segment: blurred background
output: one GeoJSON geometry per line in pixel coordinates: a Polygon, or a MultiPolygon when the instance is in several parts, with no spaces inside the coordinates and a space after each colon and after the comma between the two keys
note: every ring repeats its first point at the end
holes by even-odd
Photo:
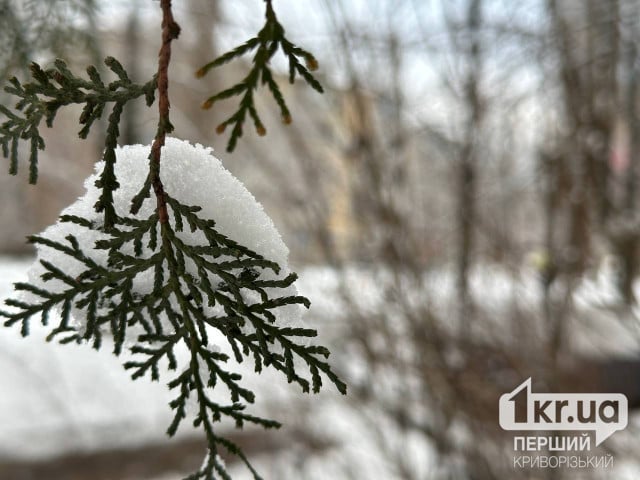
{"type": "MultiPolygon", "coordinates": [[[[313,301],[307,320],[333,352],[333,365],[350,387],[346,398],[328,389],[315,397],[304,396],[276,376],[249,377],[259,399],[254,411],[284,422],[281,432],[223,430],[241,445],[266,479],[483,479],[640,478],[640,440],[635,407],[640,406],[640,312],[638,308],[640,256],[640,2],[631,0],[275,0],[274,8],[290,39],[317,55],[324,96],[299,83],[288,85],[286,64],[275,64],[294,122],[283,126],[275,102],[263,93],[257,100],[268,134],[260,138],[248,126],[235,153],[225,153],[226,136],[215,135],[215,127],[234,111],[234,99],[201,111],[203,99],[243,78],[249,63],[234,62],[197,81],[193,73],[203,64],[254,35],[262,26],[264,7],[262,0],[175,0],[175,17],[183,29],[171,62],[170,89],[175,136],[214,147],[216,154],[262,203],[291,249],[291,263],[301,276],[299,289],[313,301]],[[499,429],[497,399],[530,377],[536,392],[621,392],[630,400],[629,426],[589,453],[614,455],[610,468],[546,469],[514,468],[514,433],[499,429]]],[[[37,334],[24,341],[14,331],[0,330],[0,479],[97,480],[174,480],[201,463],[205,442],[187,429],[170,441],[163,436],[170,417],[164,385],[129,381],[117,358],[80,346],[50,346],[37,334]]],[[[144,83],[155,71],[159,44],[159,5],[151,0],[99,2],[92,0],[0,0],[0,78],[27,77],[29,62],[65,58],[75,73],[111,54],[121,61],[133,79],[144,83]]],[[[82,183],[100,157],[103,141],[98,125],[87,142],[76,138],[78,111],[65,110],[47,133],[38,186],[27,185],[24,162],[18,178],[0,174],[0,297],[11,294],[11,282],[23,279],[34,254],[23,238],[54,222],[60,210],[82,194],[82,183]]],[[[120,143],[151,143],[157,114],[142,103],[127,106],[120,143]]],[[[250,478],[231,456],[226,460],[234,479],[250,478]]]]}

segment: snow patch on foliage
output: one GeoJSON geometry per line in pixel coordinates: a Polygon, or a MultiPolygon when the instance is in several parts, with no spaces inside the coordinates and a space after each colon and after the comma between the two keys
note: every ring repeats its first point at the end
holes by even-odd
{"type": "MultiPolygon", "coordinates": [[[[262,279],[283,278],[290,272],[288,265],[288,250],[272,221],[261,205],[236,177],[232,175],[212,153],[212,149],[174,138],[167,138],[162,151],[161,177],[166,192],[182,204],[203,207],[198,214],[199,218],[215,220],[218,232],[280,265],[282,271],[277,275],[265,270],[261,274],[262,279]]],[[[132,145],[118,148],[116,154],[115,174],[120,186],[114,193],[114,204],[117,214],[123,217],[130,216],[131,199],[140,191],[147,177],[150,146],[132,145]]],[[[107,251],[93,248],[96,242],[110,237],[98,229],[83,228],[74,223],[57,221],[39,236],[65,244],[69,235],[74,235],[84,253],[103,266],[107,266],[107,251]]],[[[95,184],[104,167],[104,162],[97,162],[94,174],[85,180],[86,193],[63,211],[60,215],[72,215],[87,219],[97,226],[102,224],[102,215],[93,208],[102,192],[95,184]]],[[[87,269],[82,263],[47,246],[37,245],[37,259],[51,263],[74,279],[87,269]]],[[[29,271],[29,282],[50,291],[61,292],[69,287],[58,279],[43,281],[41,275],[47,270],[37,261],[29,271]]],[[[302,309],[299,305],[287,305],[278,309],[278,317],[282,325],[300,324],[302,309]]],[[[153,289],[153,270],[136,275],[133,286],[134,293],[147,294],[153,289]]],[[[207,241],[201,232],[191,233],[187,224],[184,231],[177,234],[185,243],[206,245],[207,241]]],[[[152,215],[156,207],[155,198],[148,198],[135,217],[142,220],[152,215]]],[[[278,295],[297,295],[294,285],[277,291],[278,295]]],[[[210,315],[219,315],[223,313],[219,305],[205,312],[210,315]]],[[[133,244],[128,244],[122,252],[133,255],[133,244]]],[[[141,256],[147,258],[153,253],[145,246],[141,256]]],[[[78,312],[74,310],[75,321],[81,320],[78,312]]],[[[170,222],[174,226],[174,217],[170,211],[170,222]]],[[[33,299],[27,294],[27,301],[33,299]]],[[[198,278],[194,268],[193,275],[198,278]]]]}

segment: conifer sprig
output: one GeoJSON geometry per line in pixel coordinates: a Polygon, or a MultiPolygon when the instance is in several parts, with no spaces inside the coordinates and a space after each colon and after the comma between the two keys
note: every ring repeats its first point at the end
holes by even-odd
{"type": "Polygon", "coordinates": [[[323,93],[323,88],[311,72],[318,68],[318,62],[311,53],[297,46],[286,38],[284,28],[279,22],[272,7],[271,0],[265,0],[266,5],[265,24],[256,36],[200,68],[196,73],[196,77],[203,77],[212,69],[222,65],[251,51],[256,50],[252,62],[252,68],[244,79],[235,85],[211,96],[201,105],[205,109],[211,108],[215,102],[235,96],[241,96],[238,110],[228,118],[217,126],[216,131],[222,134],[229,125],[233,126],[226,150],[232,152],[243,132],[242,128],[248,115],[253,122],[257,133],[261,136],[266,135],[266,130],[255,106],[254,92],[260,84],[266,85],[277,104],[284,124],[291,124],[291,114],[287,106],[280,88],[275,80],[270,65],[271,59],[280,48],[289,61],[289,82],[293,83],[297,73],[316,91],[323,93]]]}
{"type": "MultiPolygon", "coordinates": [[[[30,182],[37,182],[38,151],[45,147],[39,128],[43,119],[50,128],[60,107],[72,104],[83,104],[80,135],[84,139],[109,102],[114,104],[108,120],[103,169],[95,184],[101,191],[95,209],[105,215],[102,223],[74,215],[63,215],[59,220],[73,224],[75,233],[90,230],[96,245],[83,247],[73,234],[60,241],[41,236],[30,237],[30,242],[58,253],[65,260],[58,265],[41,259],[41,282],[14,284],[21,297],[6,300],[9,311],[0,311],[7,327],[20,324],[22,335],[28,335],[31,318],[37,317],[48,327],[51,312],[59,313],[57,324],[49,327],[48,341],[88,343],[100,350],[105,337],[111,340],[115,356],[130,351],[125,365],[134,379],[147,376],[156,381],[171,371],[168,387],[177,393],[170,405],[174,417],[166,432],[172,437],[187,418],[204,431],[209,447],[204,465],[187,479],[231,479],[218,454],[221,448],[241,458],[256,479],[260,478],[238,446],[216,433],[215,424],[228,418],[241,428],[246,422],[277,429],[280,423],[246,413],[246,405],[254,402],[254,393],[242,385],[242,376],[226,367],[232,356],[239,363],[250,357],[257,373],[269,366],[283,373],[289,383],[297,383],[304,392],[319,392],[323,374],[343,394],[347,386],[334,374],[326,360],[330,352],[324,347],[307,343],[310,337],[316,337],[316,330],[279,325],[277,320],[280,307],[309,305],[307,298],[289,293],[297,275],[279,276],[280,266],[217,231],[214,220],[199,217],[200,206],[185,205],[169,195],[160,179],[161,157],[166,135],[173,130],[169,117],[168,72],[172,41],[178,37],[180,28],[173,18],[170,0],[162,0],[162,40],[156,77],[144,84],[133,84],[122,66],[110,56],[105,62],[118,79],[106,84],[94,67],[87,68],[88,80],[72,74],[65,63],[59,59],[51,70],[43,70],[36,62],[31,65],[32,82],[23,83],[14,78],[5,90],[19,98],[15,111],[0,105],[0,113],[8,119],[0,125],[0,143],[5,157],[10,157],[10,173],[17,173],[19,141],[30,141],[30,182]],[[115,210],[113,193],[119,186],[115,173],[116,151],[122,110],[127,102],[144,95],[149,106],[154,103],[157,88],[159,113],[158,128],[149,157],[149,173],[141,191],[133,198],[128,217],[115,210]],[[153,189],[156,199],[156,211],[145,219],[137,216],[153,189]],[[227,389],[231,402],[225,405],[211,399],[214,387],[227,389]],[[210,346],[214,335],[229,345],[229,355],[210,346]],[[68,274],[69,260],[81,268],[79,274],[68,274]],[[196,411],[190,411],[190,399],[195,399],[196,411]]],[[[271,6],[267,0],[266,24],[256,38],[200,69],[202,73],[257,47],[254,66],[244,82],[210,98],[208,103],[245,92],[238,112],[221,125],[234,124],[228,150],[234,149],[248,111],[260,134],[265,130],[253,104],[253,92],[260,81],[268,87],[279,106],[285,123],[290,123],[290,113],[267,64],[279,47],[289,57],[291,82],[298,73],[319,92],[322,88],[309,71],[318,67],[312,54],[288,42],[271,6]]]]}
{"type": "MultiPolygon", "coordinates": [[[[19,99],[14,111],[0,104],[0,113],[7,118],[0,126],[0,143],[4,157],[10,159],[9,172],[15,175],[18,171],[18,144],[22,140],[30,142],[29,173],[29,182],[33,184],[37,183],[38,165],[38,151],[46,148],[39,129],[43,118],[48,127],[52,127],[59,108],[73,104],[84,105],[79,121],[82,127],[78,133],[81,138],[86,138],[94,122],[101,117],[107,104],[114,103],[114,111],[109,121],[109,129],[106,141],[105,161],[112,157],[113,150],[117,144],[119,113],[127,102],[144,95],[149,106],[154,102],[156,83],[155,78],[144,84],[136,84],[130,80],[121,64],[114,57],[107,57],[104,64],[117,75],[118,79],[105,84],[96,68],[92,66],[87,68],[88,80],[74,75],[63,60],[55,60],[53,68],[45,70],[35,62],[31,64],[32,82],[22,83],[13,76],[4,90],[19,99]]],[[[115,180],[107,173],[104,179],[105,197],[100,208],[109,209],[109,189],[115,189],[115,180]]],[[[111,221],[113,212],[109,211],[111,221]]]]}
{"type": "MultiPolygon", "coordinates": [[[[318,392],[322,384],[321,372],[344,394],[347,388],[326,362],[329,352],[325,347],[306,343],[318,333],[313,329],[281,326],[276,323],[278,308],[288,305],[310,305],[306,297],[273,293],[293,285],[297,276],[274,277],[280,270],[279,265],[230,239],[216,230],[214,220],[198,217],[199,207],[186,205],[167,195],[167,202],[174,222],[160,224],[156,212],[144,219],[118,217],[113,228],[95,245],[95,249],[108,252],[106,264],[101,264],[81,250],[77,238],[69,234],[64,243],[37,236],[31,237],[33,243],[51,248],[81,263],[84,270],[74,278],[50,262],[41,261],[43,285],[59,281],[64,287],[50,290],[27,283],[16,283],[15,289],[29,294],[28,300],[8,299],[6,303],[12,311],[0,311],[0,316],[6,317],[5,326],[20,324],[23,336],[28,334],[30,319],[39,315],[44,326],[48,324],[50,312],[60,312],[60,321],[50,329],[48,340],[87,342],[97,349],[101,348],[105,335],[113,339],[114,354],[119,355],[127,345],[132,355],[125,365],[134,379],[145,376],[158,381],[164,368],[178,372],[167,385],[178,394],[170,404],[175,416],[166,433],[174,435],[181,423],[191,415],[193,424],[205,431],[210,455],[200,471],[190,478],[213,478],[214,472],[224,478],[224,468],[217,458],[220,447],[241,457],[256,479],[260,478],[236,445],[217,435],[213,425],[225,418],[232,419],[239,428],[248,422],[268,428],[278,428],[280,423],[245,413],[246,404],[254,402],[255,394],[241,384],[242,376],[226,368],[230,356],[210,347],[212,335],[225,339],[237,363],[251,357],[256,373],[271,366],[285,375],[289,383],[297,383],[304,392],[318,392]],[[230,394],[231,404],[223,405],[211,399],[211,390],[224,387],[230,394]],[[70,323],[73,311],[83,311],[87,321],[80,326],[70,323]],[[152,288],[141,286],[136,282],[145,276],[154,280],[152,288]],[[179,358],[176,348],[181,344],[187,348],[188,359],[179,358]],[[196,400],[197,410],[190,413],[187,407],[190,397],[196,400]],[[300,371],[296,359],[308,369],[308,379],[300,371]],[[193,238],[202,238],[203,244],[194,243],[193,238]]],[[[60,219],[74,224],[80,229],[103,230],[86,219],[68,215],[60,219]]]]}

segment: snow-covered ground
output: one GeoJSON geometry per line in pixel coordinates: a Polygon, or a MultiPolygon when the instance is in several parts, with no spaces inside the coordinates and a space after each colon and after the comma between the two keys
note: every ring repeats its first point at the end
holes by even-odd
{"type": "MultiPolygon", "coordinates": [[[[44,341],[43,328],[33,321],[31,337],[21,338],[18,329],[0,328],[0,459],[52,457],[67,452],[142,445],[162,441],[172,416],[167,404],[171,396],[163,384],[144,379],[131,381],[121,362],[106,348],[99,352],[85,345],[59,345],[44,341]]],[[[316,421],[305,420],[304,426],[320,436],[340,439],[340,445],[321,454],[302,459],[296,449],[286,450],[276,459],[256,457],[251,460],[266,478],[297,478],[292,471],[303,460],[306,477],[313,480],[341,478],[350,467],[356,478],[374,478],[385,469],[384,460],[377,456],[375,441],[367,436],[367,412],[354,413],[354,408],[330,386],[318,397],[303,396],[280,375],[255,376],[249,363],[240,367],[259,400],[252,412],[260,414],[287,411],[294,403],[304,417],[308,411],[316,421]]],[[[578,343],[585,351],[638,352],[637,321],[620,322],[604,315],[597,315],[599,322],[590,322],[588,312],[596,311],[615,302],[615,293],[609,288],[607,279],[593,278],[580,287],[575,299],[577,307],[583,311],[585,325],[578,343]]],[[[300,292],[312,300],[311,319],[323,319],[312,327],[331,331],[340,321],[341,303],[337,292],[340,287],[337,273],[325,267],[303,269],[298,285],[300,292]]],[[[515,285],[499,270],[486,269],[474,281],[483,294],[484,305],[499,310],[515,295],[520,303],[535,305],[540,301],[535,279],[528,275],[515,285]]],[[[382,309],[379,278],[354,269],[346,275],[346,285],[358,286],[361,308],[382,309]]],[[[31,260],[0,257],[0,301],[12,293],[12,282],[24,280],[31,260]]],[[[426,278],[427,288],[436,303],[452,298],[454,286],[451,275],[434,271],[426,278]]],[[[427,469],[429,464],[429,446],[420,438],[405,438],[403,448],[427,469]]],[[[231,469],[234,479],[249,478],[246,471],[240,467],[231,469]]],[[[624,478],[633,478],[637,471],[634,465],[624,478]]],[[[178,435],[193,435],[193,431],[181,429],[178,435]]],[[[300,421],[280,416],[285,423],[300,421]]]]}
{"type": "MultiPolygon", "coordinates": [[[[98,352],[87,345],[62,345],[45,342],[45,329],[35,320],[31,324],[31,335],[25,338],[20,336],[19,329],[0,328],[0,459],[35,459],[55,456],[69,452],[87,451],[157,443],[166,438],[165,431],[172,418],[168,403],[172,397],[162,382],[158,383],[145,379],[131,380],[122,366],[122,360],[113,356],[107,346],[98,352]]],[[[252,372],[253,362],[246,362],[239,366],[250,388],[256,392],[257,404],[251,407],[251,412],[268,416],[280,411],[279,420],[289,423],[285,414],[294,398],[303,409],[315,408],[313,414],[320,420],[310,426],[318,434],[333,438],[337,435],[350,447],[334,450],[329,461],[326,457],[305,459],[305,469],[313,479],[339,478],[347,463],[359,458],[363,461],[358,471],[377,471],[370,448],[359,434],[363,429],[358,424],[361,420],[351,415],[341,396],[328,384],[321,403],[316,396],[301,395],[298,388],[288,384],[281,375],[268,372],[259,376],[252,372]]],[[[302,292],[315,301],[315,310],[331,312],[334,307],[326,300],[327,288],[333,288],[333,276],[319,270],[311,270],[306,281],[301,281],[302,292]]],[[[0,256],[0,303],[11,294],[13,282],[26,280],[31,259],[18,260],[0,256]]],[[[301,459],[298,451],[292,449],[283,453],[276,462],[266,458],[252,458],[252,463],[268,478],[285,478],[290,465],[298,469],[301,459]]],[[[230,470],[234,479],[251,478],[241,465],[230,470]]],[[[185,425],[179,430],[178,435],[194,435],[185,425]]]]}
{"type": "MultiPolygon", "coordinates": [[[[64,346],[44,341],[44,329],[34,320],[31,335],[25,338],[20,337],[19,329],[0,328],[0,383],[2,390],[0,397],[0,458],[46,457],[73,450],[89,450],[115,446],[138,445],[161,438],[170,418],[166,405],[169,397],[163,384],[146,381],[130,381],[119,360],[106,350],[97,352],[87,345],[70,345],[64,346]]],[[[31,262],[1,258],[0,263],[0,297],[9,296],[13,282],[26,280],[26,271],[31,262]]]]}

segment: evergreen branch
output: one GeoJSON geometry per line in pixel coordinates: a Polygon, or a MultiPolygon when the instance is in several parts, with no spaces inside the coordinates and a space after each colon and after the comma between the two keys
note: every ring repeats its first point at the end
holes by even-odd
{"type": "MultiPolygon", "coordinates": [[[[99,263],[82,250],[76,237],[70,235],[62,242],[40,237],[31,237],[32,242],[55,250],[79,262],[83,269],[79,275],[71,274],[51,262],[43,261],[42,283],[18,283],[15,288],[32,296],[35,300],[10,299],[5,302],[13,310],[0,313],[8,327],[21,321],[23,334],[28,335],[28,320],[38,314],[45,325],[50,311],[60,310],[61,321],[49,333],[48,339],[58,338],[60,342],[85,341],[100,349],[105,333],[112,338],[116,356],[128,344],[133,357],[124,364],[135,379],[148,375],[154,380],[161,379],[163,364],[173,371],[181,364],[174,353],[180,343],[190,352],[187,364],[168,384],[179,393],[170,404],[174,417],[167,431],[172,436],[190,414],[195,425],[204,430],[211,453],[222,447],[238,455],[256,478],[260,478],[239,449],[216,433],[213,425],[225,418],[232,419],[238,427],[247,422],[270,428],[278,428],[280,423],[245,413],[245,406],[254,402],[255,394],[242,385],[242,377],[225,366],[230,356],[209,347],[209,331],[216,330],[224,335],[237,361],[252,357],[258,372],[269,366],[283,373],[288,381],[298,383],[304,392],[320,391],[322,373],[344,394],[347,388],[326,363],[329,351],[324,347],[300,341],[318,335],[314,329],[280,326],[277,321],[278,310],[285,305],[310,305],[306,298],[294,295],[277,296],[269,292],[291,286],[297,277],[294,273],[275,279],[271,276],[280,270],[280,266],[217,232],[214,221],[198,217],[199,208],[183,204],[167,195],[167,204],[177,225],[180,217],[182,229],[188,225],[195,237],[204,239],[204,244],[191,245],[183,240],[170,223],[159,224],[157,211],[145,219],[115,217],[114,225],[93,248],[107,252],[107,259],[99,263]],[[223,405],[211,400],[211,391],[222,386],[230,393],[231,405],[223,405]],[[85,317],[84,323],[74,327],[70,322],[72,309],[85,317]],[[192,394],[197,399],[198,409],[193,415],[187,411],[187,400],[192,394]],[[309,378],[304,378],[297,370],[295,358],[308,365],[309,378]],[[141,247],[158,234],[159,227],[161,240],[147,249],[141,247]],[[140,278],[152,278],[153,288],[138,284],[140,278]],[[52,280],[60,282],[50,287],[52,280]]],[[[192,478],[212,478],[214,474],[224,478],[224,466],[209,460],[192,478]]],[[[68,214],[62,219],[82,229],[97,230],[93,223],[68,214]]]]}
{"type": "Polygon", "coordinates": [[[229,152],[234,150],[238,140],[242,135],[242,128],[247,116],[252,118],[257,134],[264,137],[266,131],[255,106],[253,93],[258,87],[260,82],[266,85],[280,109],[283,124],[291,124],[291,114],[287,106],[280,88],[273,78],[270,61],[280,47],[289,62],[289,82],[294,83],[296,74],[300,75],[312,88],[323,94],[323,88],[311,72],[318,68],[318,62],[311,53],[295,45],[285,37],[285,30],[278,20],[270,0],[265,0],[266,5],[265,24],[255,37],[201,67],[196,73],[196,77],[203,77],[213,68],[218,67],[251,51],[256,50],[252,62],[252,66],[245,78],[236,84],[211,96],[203,103],[202,108],[210,109],[216,102],[236,96],[241,96],[239,107],[233,114],[217,126],[216,131],[221,135],[229,125],[233,126],[227,146],[229,152]],[[304,59],[304,64],[299,60],[304,59]]]}
{"type": "MultiPolygon", "coordinates": [[[[9,173],[16,175],[18,168],[18,149],[20,140],[24,140],[30,142],[29,171],[29,182],[33,184],[37,182],[38,166],[38,152],[46,147],[40,132],[40,125],[43,119],[48,127],[52,126],[58,111],[62,107],[74,104],[83,105],[79,123],[83,126],[79,133],[80,138],[86,138],[92,125],[102,114],[107,104],[114,103],[120,110],[126,102],[145,95],[148,104],[153,103],[156,82],[155,78],[144,84],[133,84],[123,73],[122,67],[113,57],[108,57],[104,63],[121,78],[105,85],[95,67],[91,66],[87,69],[89,80],[73,75],[63,60],[56,60],[52,69],[44,70],[35,62],[31,64],[32,82],[22,83],[15,77],[10,79],[5,91],[18,98],[14,111],[0,104],[0,112],[6,119],[0,126],[0,144],[3,156],[10,159],[9,173]]],[[[117,140],[117,120],[114,115],[107,138],[107,153],[114,147],[117,140]]],[[[108,188],[113,188],[113,182],[107,181],[108,188]]]]}
{"type": "MultiPolygon", "coordinates": [[[[159,381],[165,365],[169,371],[180,371],[167,385],[178,394],[169,404],[174,416],[166,432],[172,437],[187,417],[205,433],[209,451],[203,466],[188,479],[231,479],[217,453],[220,447],[240,458],[256,480],[261,478],[238,446],[217,434],[214,426],[224,418],[232,419],[239,429],[247,422],[267,428],[280,428],[279,422],[246,413],[246,405],[255,402],[255,393],[243,386],[242,376],[226,367],[230,356],[208,345],[211,331],[222,332],[238,363],[253,357],[256,372],[268,366],[283,373],[289,382],[298,383],[305,392],[320,390],[323,374],[344,394],[347,388],[327,364],[328,348],[307,344],[307,339],[318,335],[314,329],[281,326],[278,321],[279,308],[290,305],[310,305],[305,297],[287,294],[279,296],[273,292],[292,286],[297,277],[294,273],[277,279],[281,266],[218,232],[213,220],[199,217],[200,207],[183,204],[166,193],[160,178],[161,151],[167,134],[173,130],[169,117],[168,74],[172,43],[181,30],[173,18],[170,0],[160,0],[162,12],[162,40],[156,77],[142,86],[133,83],[120,63],[111,56],[104,61],[118,79],[106,84],[95,67],[87,68],[88,79],[76,77],[60,59],[54,68],[46,71],[34,62],[31,69],[33,82],[22,84],[14,77],[5,91],[19,98],[14,111],[0,105],[0,114],[8,119],[0,125],[0,143],[4,157],[10,158],[10,172],[17,173],[19,140],[30,141],[30,182],[36,182],[38,153],[45,146],[38,129],[42,120],[51,128],[60,107],[75,104],[82,105],[80,138],[85,138],[110,102],[114,105],[108,119],[103,169],[95,185],[102,191],[94,208],[105,216],[102,224],[74,215],[63,215],[60,220],[72,224],[76,230],[90,229],[100,239],[86,250],[73,234],[60,241],[34,235],[29,241],[60,253],[68,262],[59,264],[42,259],[42,275],[32,283],[16,283],[15,289],[22,297],[5,300],[10,311],[0,311],[6,327],[20,323],[22,335],[29,335],[29,320],[38,314],[46,327],[52,311],[59,313],[59,323],[49,329],[47,340],[57,339],[60,343],[87,342],[100,350],[104,335],[112,337],[114,353],[118,356],[127,345],[133,357],[123,364],[134,380],[147,375],[159,381]],[[115,175],[116,149],[122,112],[126,102],[143,95],[150,107],[158,88],[159,123],[149,156],[149,172],[140,192],[132,199],[130,214],[136,215],[153,188],[157,210],[147,218],[122,217],[115,211],[113,193],[119,186],[115,175]],[[222,404],[212,400],[212,390],[222,387],[229,392],[231,404],[222,404]],[[297,359],[308,366],[307,379],[298,373],[297,359]],[[186,361],[177,357],[176,349],[179,345],[189,352],[186,361]],[[198,410],[189,413],[188,400],[194,395],[198,410]]],[[[267,133],[253,101],[259,82],[267,86],[278,105],[285,124],[292,118],[268,64],[279,47],[289,59],[291,83],[297,73],[319,92],[323,89],[310,72],[318,67],[314,56],[287,40],[271,6],[271,0],[266,0],[266,24],[256,37],[201,68],[199,75],[255,49],[252,69],[243,81],[209,98],[204,106],[209,108],[215,101],[241,95],[239,110],[217,128],[233,127],[227,150],[233,150],[248,116],[260,135],[267,133]]]]}

